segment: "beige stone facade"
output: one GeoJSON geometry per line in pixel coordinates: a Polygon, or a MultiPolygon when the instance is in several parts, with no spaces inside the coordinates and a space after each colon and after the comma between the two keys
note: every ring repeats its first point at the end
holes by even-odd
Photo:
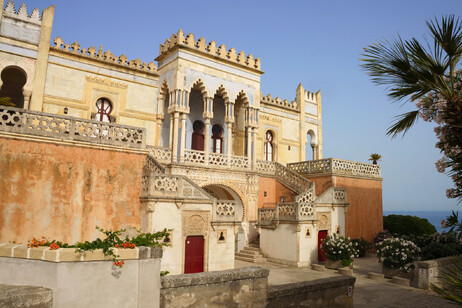
{"type": "MultiPolygon", "coordinates": [[[[286,251],[296,251],[291,256],[277,255],[274,259],[305,265],[314,260],[321,212],[329,213],[329,232],[345,233],[344,209],[348,207],[346,197],[336,200],[331,189],[320,203],[313,183],[284,165],[305,160],[307,142],[311,148],[314,161],[323,159],[321,91],[311,92],[298,85],[295,92],[295,100],[289,101],[261,93],[262,61],[254,56],[179,30],[160,45],[156,63],[114,55],[109,49],[82,46],[78,43],[51,37],[54,13],[54,5],[40,12],[9,1],[2,12],[0,34],[0,96],[11,97],[15,107],[3,112],[2,132],[8,141],[19,133],[68,140],[74,146],[82,146],[86,143],[105,144],[99,150],[129,151],[136,147],[136,154],[146,155],[146,164],[137,176],[142,179],[139,203],[134,210],[137,222],[146,232],[172,228],[172,247],[165,251],[162,266],[173,273],[182,273],[185,267],[185,243],[191,237],[202,237],[204,242],[204,270],[226,269],[233,266],[234,252],[265,235],[265,254],[275,253],[268,239],[277,238],[281,241],[294,229],[297,236],[285,242],[295,246],[286,251]],[[271,183],[271,191],[261,191],[262,183],[271,183]],[[21,121],[30,122],[25,130],[21,121]]],[[[3,220],[14,219],[5,214],[3,220]]],[[[109,176],[107,185],[113,185],[109,176]]]]}

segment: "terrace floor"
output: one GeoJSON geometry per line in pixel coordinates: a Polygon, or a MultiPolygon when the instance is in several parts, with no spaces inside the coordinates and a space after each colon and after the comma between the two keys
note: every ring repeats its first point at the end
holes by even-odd
{"type": "MultiPolygon", "coordinates": [[[[354,260],[354,276],[356,280],[354,291],[354,307],[362,308],[371,307],[414,307],[431,308],[460,307],[460,306],[441,297],[433,292],[423,290],[410,287],[401,286],[391,283],[391,279],[382,282],[369,279],[367,277],[368,272],[381,273],[381,266],[377,261],[377,257],[373,254],[368,254],[365,258],[359,258],[354,260]]],[[[341,275],[335,270],[315,271],[308,268],[297,268],[271,263],[251,263],[235,260],[235,267],[258,266],[270,269],[268,280],[268,285],[277,285],[324,278],[341,275]]]]}

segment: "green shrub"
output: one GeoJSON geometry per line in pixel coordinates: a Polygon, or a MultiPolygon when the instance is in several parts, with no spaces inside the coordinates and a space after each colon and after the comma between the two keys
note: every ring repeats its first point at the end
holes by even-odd
{"type": "Polygon", "coordinates": [[[388,230],[393,234],[397,234],[399,236],[405,236],[412,235],[417,236],[427,234],[431,234],[436,233],[436,228],[426,219],[420,218],[416,216],[404,215],[389,215],[383,217],[384,228],[388,230]]]}
{"type": "Polygon", "coordinates": [[[449,256],[459,255],[462,251],[461,250],[461,245],[456,243],[445,244],[433,242],[428,245],[421,248],[421,253],[420,253],[422,261],[428,260],[446,257],[449,256]]]}

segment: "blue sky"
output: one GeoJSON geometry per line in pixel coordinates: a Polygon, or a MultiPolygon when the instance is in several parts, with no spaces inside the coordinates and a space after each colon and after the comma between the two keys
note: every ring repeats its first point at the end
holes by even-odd
{"type": "Polygon", "coordinates": [[[66,43],[79,42],[82,48],[103,45],[104,50],[110,49],[115,55],[126,54],[129,59],[139,58],[147,63],[157,56],[159,44],[182,28],[185,33],[194,33],[196,37],[204,36],[207,42],[215,40],[218,45],[222,44],[261,58],[263,71],[261,89],[263,93],[294,100],[297,85],[301,82],[306,89],[312,91],[322,90],[324,148],[324,156],[366,162],[371,152],[382,154],[383,198],[384,210],[436,210],[459,209],[458,201],[445,198],[445,189],[453,186],[448,176],[436,172],[434,162],[440,158],[439,150],[435,148],[436,139],[432,124],[421,121],[404,137],[392,140],[384,134],[395,116],[412,109],[412,105],[393,104],[387,99],[384,88],[373,85],[368,76],[358,68],[361,49],[374,42],[398,33],[405,38],[415,37],[421,40],[426,32],[425,20],[445,14],[461,15],[462,9],[462,0],[427,1],[423,0],[409,1],[218,1],[96,1],[33,0],[25,1],[29,8],[36,6],[41,10],[52,4],[56,5],[52,39],[60,35],[66,43]]]}

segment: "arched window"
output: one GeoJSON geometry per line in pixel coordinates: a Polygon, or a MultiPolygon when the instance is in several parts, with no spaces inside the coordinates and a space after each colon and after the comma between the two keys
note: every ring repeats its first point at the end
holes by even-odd
{"type": "Polygon", "coordinates": [[[273,140],[273,134],[271,131],[267,131],[266,134],[266,138],[264,146],[264,152],[265,160],[268,161],[273,161],[273,151],[274,147],[273,140]]]}
{"type": "Polygon", "coordinates": [[[216,124],[212,126],[212,151],[216,153],[223,153],[223,139],[222,137],[223,133],[223,129],[220,125],[216,124]]]}
{"type": "Polygon", "coordinates": [[[112,122],[111,119],[110,113],[112,112],[112,107],[113,109],[111,102],[106,98],[101,98],[97,100],[96,104],[97,112],[95,116],[95,120],[105,122],[112,122]]]}
{"type": "Polygon", "coordinates": [[[192,140],[191,149],[193,150],[204,151],[204,130],[205,126],[203,122],[199,120],[198,120],[193,123],[193,129],[192,140]]]}
{"type": "Polygon", "coordinates": [[[26,83],[27,79],[26,75],[23,70],[18,67],[11,66],[5,68],[1,73],[1,78],[3,82],[0,92],[0,97],[9,97],[11,104],[18,108],[24,108],[24,102],[23,87],[26,83]]]}

